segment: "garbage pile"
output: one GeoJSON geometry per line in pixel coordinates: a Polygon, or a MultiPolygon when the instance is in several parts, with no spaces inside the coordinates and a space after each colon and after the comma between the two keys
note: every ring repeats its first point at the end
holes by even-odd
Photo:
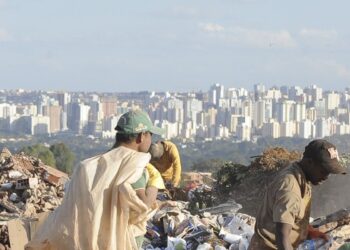
{"type": "Polygon", "coordinates": [[[313,227],[317,228],[320,231],[329,235],[332,240],[332,245],[330,248],[331,250],[336,249],[342,245],[350,240],[350,208],[344,208],[329,215],[321,217],[317,219],[312,222],[313,227]]]}
{"type": "MultiPolygon", "coordinates": [[[[283,148],[276,148],[266,149],[262,155],[256,156],[253,162],[248,166],[237,164],[230,162],[226,163],[217,173],[216,180],[217,178],[216,187],[219,202],[232,198],[237,202],[243,206],[240,212],[248,214],[255,217],[267,186],[281,168],[287,167],[290,162],[295,161],[301,158],[301,154],[296,151],[289,151],[283,148]]],[[[313,211],[317,212],[317,217],[326,214],[324,208],[329,206],[331,211],[335,211],[340,208],[348,206],[347,194],[345,190],[348,186],[348,175],[344,176],[330,176],[329,180],[324,184],[318,187],[313,187],[313,211]],[[339,199],[343,199],[344,203],[339,203],[339,199]]],[[[328,234],[333,242],[326,242],[320,241],[324,249],[328,249],[325,243],[332,243],[331,249],[338,249],[337,247],[350,240],[350,215],[348,209],[342,209],[337,212],[338,217],[332,214],[326,217],[316,220],[319,222],[326,218],[328,229],[324,232],[328,234]]],[[[350,162],[350,154],[340,155],[340,160],[345,166],[350,162]]],[[[321,224],[314,224],[318,228],[321,224]]],[[[322,231],[322,226],[319,230],[322,231]]]]}
{"type": "MultiPolygon", "coordinates": [[[[228,250],[246,250],[254,231],[256,210],[261,202],[266,187],[278,170],[286,166],[288,162],[300,159],[300,154],[294,151],[290,152],[282,148],[267,149],[261,156],[256,157],[249,167],[231,163],[226,163],[216,177],[216,182],[215,186],[194,183],[192,178],[189,186],[184,189],[171,189],[158,195],[159,208],[147,225],[147,232],[143,246],[145,250],[228,250]]],[[[61,203],[64,193],[64,185],[68,178],[66,174],[44,164],[37,158],[21,154],[12,155],[5,147],[0,154],[0,249],[10,249],[12,240],[10,223],[15,219],[31,219],[40,213],[53,210],[61,203]]],[[[330,235],[333,240],[331,250],[335,249],[350,240],[350,209],[343,209],[333,214],[314,220],[313,226],[330,235]]]]}
{"type": "Polygon", "coordinates": [[[288,151],[287,149],[280,147],[276,147],[272,148],[265,149],[262,155],[251,157],[256,159],[250,165],[251,169],[260,169],[266,171],[276,170],[297,159],[301,159],[302,154],[298,151],[294,150],[292,151],[288,151]]]}
{"type": "Polygon", "coordinates": [[[19,218],[22,219],[34,217],[36,214],[53,210],[60,204],[64,194],[64,184],[68,179],[68,175],[42,163],[40,159],[22,154],[18,154],[12,155],[8,148],[3,148],[0,154],[0,249],[10,249],[10,245],[7,226],[7,221],[19,218]]]}
{"type": "Polygon", "coordinates": [[[198,215],[192,215],[188,209],[188,202],[178,201],[165,201],[161,204],[159,209],[150,221],[148,221],[146,239],[142,249],[153,250],[157,250],[164,249],[169,250],[174,249],[178,250],[213,249],[221,250],[225,249],[236,250],[247,249],[254,230],[255,219],[248,215],[236,212],[242,207],[233,201],[218,205],[220,206],[207,208],[200,210],[198,215]]]}
{"type": "Polygon", "coordinates": [[[294,151],[289,151],[283,148],[278,147],[266,149],[260,156],[254,156],[254,159],[249,166],[228,162],[217,172],[216,177],[217,181],[215,187],[219,200],[225,200],[229,197],[231,197],[237,202],[243,206],[241,213],[242,212],[248,214],[254,217],[256,216],[259,205],[262,199],[266,188],[272,179],[277,173],[281,169],[287,166],[291,162],[301,158],[301,153],[294,151]]]}

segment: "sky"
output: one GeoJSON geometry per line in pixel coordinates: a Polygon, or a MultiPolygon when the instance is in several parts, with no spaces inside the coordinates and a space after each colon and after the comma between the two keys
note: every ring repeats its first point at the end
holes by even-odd
{"type": "Polygon", "coordinates": [[[346,87],[350,87],[350,0],[296,0],[292,1],[270,0],[175,0],[122,1],[110,0],[0,0],[0,89],[18,89],[115,92],[152,91],[206,91],[216,82],[228,87],[244,87],[251,90],[254,84],[261,83],[268,87],[285,85],[306,87],[314,84],[325,89],[342,90],[346,87]]]}

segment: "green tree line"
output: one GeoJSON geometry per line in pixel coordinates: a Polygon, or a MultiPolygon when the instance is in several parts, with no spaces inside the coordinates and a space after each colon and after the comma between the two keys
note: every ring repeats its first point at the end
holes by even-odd
{"type": "Polygon", "coordinates": [[[75,161],[75,156],[73,152],[63,143],[58,143],[50,146],[46,146],[45,144],[39,144],[27,146],[24,147],[19,151],[24,153],[38,158],[45,164],[58,169],[69,174],[72,173],[75,161]]]}

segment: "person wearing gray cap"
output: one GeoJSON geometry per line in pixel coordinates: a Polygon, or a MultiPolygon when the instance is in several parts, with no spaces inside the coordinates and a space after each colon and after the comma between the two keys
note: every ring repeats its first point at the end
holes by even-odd
{"type": "Polygon", "coordinates": [[[340,163],[337,149],[333,144],[325,140],[318,139],[310,142],[305,148],[302,159],[281,170],[274,178],[267,188],[264,199],[256,217],[255,232],[250,243],[249,250],[294,249],[303,241],[309,237],[316,236],[326,238],[327,236],[313,229],[309,224],[309,220],[311,208],[311,186],[320,184],[327,179],[330,174],[346,174],[346,170],[340,163]]]}

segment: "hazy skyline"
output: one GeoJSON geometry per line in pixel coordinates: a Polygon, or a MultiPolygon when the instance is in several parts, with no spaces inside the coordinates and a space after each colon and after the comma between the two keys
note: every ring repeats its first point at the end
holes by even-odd
{"type": "Polygon", "coordinates": [[[45,0],[0,0],[0,89],[9,89],[22,88],[26,89],[100,91],[116,92],[149,90],[160,91],[190,91],[207,90],[213,83],[219,83],[227,87],[243,87],[251,89],[254,83],[262,83],[269,87],[275,85],[297,85],[303,87],[315,84],[325,89],[343,89],[350,86],[350,31],[348,27],[350,20],[348,13],[350,2],[345,0],[334,1],[316,0],[302,1],[252,0],[186,1],[182,0],[174,1],[159,0],[151,1],[101,1],[63,0],[59,1],[45,0]]]}

